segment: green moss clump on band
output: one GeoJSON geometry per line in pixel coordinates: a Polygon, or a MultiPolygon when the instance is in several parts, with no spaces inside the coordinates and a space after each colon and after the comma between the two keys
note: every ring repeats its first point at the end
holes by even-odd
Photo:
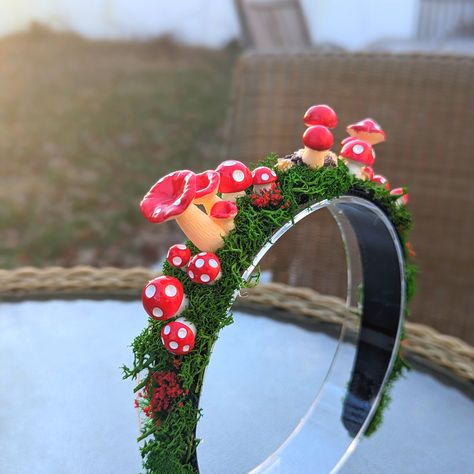
{"type": "MultiPolygon", "coordinates": [[[[185,273],[164,263],[163,273],[177,278],[182,284],[190,303],[181,316],[196,324],[197,330],[194,350],[186,356],[176,357],[166,351],[160,340],[160,332],[166,321],[149,320],[149,324],[133,342],[134,361],[132,367],[123,367],[124,377],[143,378],[135,388],[138,393],[148,386],[153,387],[153,375],[164,372],[176,374],[184,394],[173,399],[168,410],[150,418],[143,425],[140,440],[144,440],[141,449],[145,472],[152,474],[187,473],[197,472],[195,429],[201,414],[198,407],[199,397],[205,369],[208,364],[212,348],[222,328],[232,323],[232,315],[228,313],[236,291],[249,284],[243,281],[241,275],[250,266],[254,257],[275,231],[288,221],[304,206],[315,201],[334,198],[349,193],[362,195],[375,203],[385,211],[399,232],[402,245],[406,244],[406,236],[412,225],[411,217],[406,208],[395,204],[396,198],[382,187],[356,178],[350,174],[342,161],[337,167],[326,167],[314,170],[304,166],[295,166],[284,172],[277,171],[279,185],[284,205],[276,209],[257,208],[253,205],[249,194],[236,200],[239,211],[235,219],[235,229],[225,238],[223,247],[216,252],[221,262],[222,278],[211,286],[193,284],[185,273]]],[[[381,423],[383,410],[389,401],[388,391],[393,381],[401,375],[406,364],[398,357],[383,395],[382,400],[366,434],[372,434],[381,423]]],[[[410,264],[406,266],[407,300],[414,294],[415,268],[410,264]]],[[[272,153],[257,165],[273,167],[278,157],[272,153]]],[[[199,252],[189,241],[188,246],[193,254],[199,252]]],[[[153,393],[147,393],[149,399],[153,393]]]]}

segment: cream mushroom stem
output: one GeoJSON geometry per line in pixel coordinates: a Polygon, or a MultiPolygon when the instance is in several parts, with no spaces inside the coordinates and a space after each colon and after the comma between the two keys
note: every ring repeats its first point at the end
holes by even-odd
{"type": "Polygon", "coordinates": [[[217,224],[225,233],[226,236],[228,234],[235,228],[234,217],[230,217],[228,218],[211,218],[215,224],[217,224]]]}
{"type": "Polygon", "coordinates": [[[201,251],[214,252],[223,246],[223,238],[227,233],[219,226],[207,215],[203,212],[194,204],[190,204],[187,209],[174,219],[185,234],[201,251]]]}
{"type": "Polygon", "coordinates": [[[312,169],[319,168],[325,166],[326,162],[326,159],[330,159],[334,165],[337,165],[337,157],[331,150],[326,150],[320,151],[305,147],[305,148],[302,154],[302,161],[312,169]]]}
{"type": "Polygon", "coordinates": [[[211,210],[214,205],[222,200],[217,194],[213,194],[211,197],[211,195],[202,197],[203,198],[195,199],[194,202],[196,204],[203,205],[205,209],[207,214],[211,214],[210,213],[211,210]]]}
{"type": "Polygon", "coordinates": [[[222,193],[222,200],[231,201],[231,202],[235,202],[237,198],[238,198],[245,195],[246,194],[245,191],[239,191],[241,192],[229,193],[222,193]]]}
{"type": "Polygon", "coordinates": [[[345,159],[345,162],[348,168],[350,173],[361,179],[366,179],[366,177],[364,176],[362,171],[365,165],[356,161],[345,159]]]}

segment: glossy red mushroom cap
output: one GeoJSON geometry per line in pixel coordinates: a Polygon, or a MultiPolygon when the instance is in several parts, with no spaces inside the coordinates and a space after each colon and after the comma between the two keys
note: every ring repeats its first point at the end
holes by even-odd
{"type": "Polygon", "coordinates": [[[346,129],[347,133],[352,136],[355,136],[359,133],[365,133],[373,135],[373,143],[377,143],[385,141],[386,137],[385,133],[381,127],[376,121],[371,118],[366,118],[356,123],[348,125],[346,129]]]}
{"type": "Polygon", "coordinates": [[[180,268],[185,267],[188,263],[191,257],[191,253],[190,249],[185,246],[187,245],[181,244],[177,244],[170,247],[168,251],[166,261],[172,266],[176,268],[180,268]]]}
{"type": "Polygon", "coordinates": [[[237,215],[238,211],[237,205],[234,202],[222,200],[214,204],[212,208],[210,213],[211,217],[218,219],[229,219],[234,217],[237,215]]]}
{"type": "Polygon", "coordinates": [[[219,192],[224,193],[235,193],[246,190],[252,183],[252,175],[248,167],[239,161],[231,160],[227,160],[220,164],[216,169],[220,176],[219,192]]]}
{"type": "Polygon", "coordinates": [[[213,170],[209,170],[198,174],[196,174],[196,186],[195,199],[199,199],[213,193],[217,193],[220,181],[220,174],[213,170]]]}
{"type": "Polygon", "coordinates": [[[405,192],[403,188],[395,188],[390,191],[390,194],[396,196],[400,196],[398,200],[397,198],[397,203],[401,204],[406,206],[408,204],[409,200],[409,195],[405,192]]]}
{"type": "Polygon", "coordinates": [[[253,181],[253,185],[260,185],[271,184],[277,180],[277,176],[275,172],[271,169],[265,166],[261,166],[254,169],[252,173],[253,181]]]}
{"type": "Polygon", "coordinates": [[[321,125],[330,128],[336,128],[338,121],[337,116],[334,110],[330,106],[323,104],[311,106],[306,112],[303,119],[306,126],[321,125]]]}
{"type": "Polygon", "coordinates": [[[347,142],[341,149],[340,156],[349,160],[355,161],[363,164],[367,166],[372,166],[375,160],[375,155],[372,146],[368,143],[364,141],[358,139],[354,139],[347,142]]]}
{"type": "Polygon", "coordinates": [[[149,191],[144,197],[140,204],[140,210],[147,220],[154,223],[160,223],[177,216],[184,212],[192,202],[194,198],[196,190],[196,176],[192,171],[186,170],[181,170],[169,174],[160,179],[149,191]]]}
{"type": "Polygon", "coordinates": [[[187,301],[180,281],[173,277],[169,276],[160,276],[148,282],[143,289],[142,294],[142,302],[146,311],[151,318],[158,320],[164,320],[169,319],[179,314],[186,306],[187,301]]]}
{"type": "Polygon", "coordinates": [[[367,180],[372,181],[374,174],[373,168],[370,166],[364,166],[361,171],[362,174],[367,180]]]}
{"type": "Polygon", "coordinates": [[[221,270],[221,266],[219,258],[214,253],[208,252],[202,252],[192,257],[187,269],[188,276],[194,283],[203,284],[209,284],[219,279],[221,270]]]}
{"type": "Polygon", "coordinates": [[[305,147],[318,151],[322,151],[329,150],[332,146],[334,141],[333,136],[329,129],[327,127],[320,125],[315,125],[307,128],[303,135],[302,139],[305,147]]]}
{"type": "Polygon", "coordinates": [[[183,318],[178,318],[177,320],[169,323],[164,326],[161,331],[161,340],[166,350],[175,355],[184,355],[192,351],[194,347],[196,334],[196,328],[194,324],[183,318]]]}
{"type": "Polygon", "coordinates": [[[384,186],[386,190],[390,190],[390,188],[391,188],[388,180],[383,175],[375,174],[372,179],[373,182],[379,185],[384,186]]]}
{"type": "Polygon", "coordinates": [[[347,143],[353,140],[357,139],[358,138],[351,136],[349,136],[345,138],[341,141],[341,145],[343,146],[347,143]]]}

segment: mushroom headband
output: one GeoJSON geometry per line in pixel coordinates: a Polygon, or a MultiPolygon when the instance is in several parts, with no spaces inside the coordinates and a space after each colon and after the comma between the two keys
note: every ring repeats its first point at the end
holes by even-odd
{"type": "Polygon", "coordinates": [[[283,157],[271,153],[252,170],[237,160],[226,160],[215,169],[198,173],[188,170],[175,171],[158,180],[143,198],[140,209],[145,218],[157,224],[174,219],[189,240],[184,244],[173,245],[168,252],[162,275],[146,283],[142,293],[143,306],[149,317],[148,325],[133,343],[134,366],[124,368],[124,375],[137,380],[135,403],[142,419],[140,441],[145,473],[198,473],[196,426],[200,416],[199,399],[205,370],[220,329],[233,322],[229,311],[239,290],[248,285],[260,259],[285,232],[300,220],[322,208],[328,208],[338,223],[344,241],[347,228],[355,235],[363,276],[363,285],[358,289],[359,301],[355,303],[359,324],[354,360],[347,378],[337,382],[340,393],[324,385],[308,415],[314,422],[299,427],[276,453],[254,472],[262,472],[278,460],[281,472],[303,472],[283,454],[296,446],[302,431],[312,428],[320,449],[325,450],[324,441],[336,430],[344,430],[344,441],[328,455],[311,454],[322,472],[333,470],[361,435],[373,432],[380,423],[382,410],[389,400],[388,388],[406,366],[399,352],[406,301],[412,295],[415,269],[410,260],[414,253],[406,238],[412,222],[407,208],[408,196],[405,188],[392,189],[386,177],[376,173],[373,146],[385,140],[385,133],[375,121],[368,118],[347,127],[348,137],[343,140],[338,154],[331,150],[334,141],[331,129],[337,126],[337,115],[328,105],[316,105],[309,108],[304,117],[303,148],[283,157]],[[320,417],[318,410],[320,404],[330,408],[331,416],[320,417]]]}

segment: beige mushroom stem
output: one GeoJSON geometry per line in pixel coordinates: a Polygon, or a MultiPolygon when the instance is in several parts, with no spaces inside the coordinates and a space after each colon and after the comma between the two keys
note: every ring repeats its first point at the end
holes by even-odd
{"type": "Polygon", "coordinates": [[[374,145],[384,141],[382,137],[381,139],[379,134],[377,134],[360,131],[358,132],[353,132],[352,136],[355,138],[362,140],[371,145],[374,145]]]}
{"type": "Polygon", "coordinates": [[[361,163],[352,160],[348,160],[343,158],[349,170],[349,172],[358,178],[362,179],[366,179],[367,178],[363,175],[362,170],[365,165],[361,163]]]}
{"type": "Polygon", "coordinates": [[[225,235],[229,234],[235,227],[234,218],[236,217],[232,217],[228,218],[211,218],[225,233],[225,235]]]}
{"type": "Polygon", "coordinates": [[[245,191],[239,191],[241,192],[231,193],[222,193],[222,200],[224,200],[234,202],[236,201],[236,199],[242,196],[245,196],[245,191]]]}
{"type": "Polygon", "coordinates": [[[325,166],[325,158],[330,158],[337,165],[337,158],[335,154],[329,150],[318,151],[307,147],[306,146],[303,152],[302,157],[303,162],[311,168],[319,168],[325,166]]]}
{"type": "Polygon", "coordinates": [[[211,208],[212,210],[213,205],[222,200],[217,194],[215,194],[211,196],[205,196],[199,199],[195,199],[194,202],[196,204],[203,205],[205,209],[207,214],[210,214],[211,208]]]}
{"type": "Polygon", "coordinates": [[[175,218],[177,223],[185,234],[201,251],[214,252],[223,246],[223,238],[227,233],[208,216],[192,203],[190,206],[181,214],[175,218]]]}

